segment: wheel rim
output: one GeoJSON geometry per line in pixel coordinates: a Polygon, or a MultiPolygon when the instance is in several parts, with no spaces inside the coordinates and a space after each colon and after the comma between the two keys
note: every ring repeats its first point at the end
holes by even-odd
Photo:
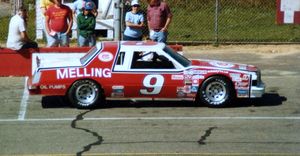
{"type": "Polygon", "coordinates": [[[76,89],[76,96],[77,100],[81,103],[85,103],[87,105],[91,104],[95,99],[97,94],[96,91],[96,89],[92,86],[88,84],[84,84],[80,86],[76,89]]]}
{"type": "Polygon", "coordinates": [[[221,101],[225,99],[227,94],[226,88],[222,83],[218,82],[213,82],[209,84],[206,88],[206,97],[210,99],[209,100],[213,102],[217,102],[221,101]]]}

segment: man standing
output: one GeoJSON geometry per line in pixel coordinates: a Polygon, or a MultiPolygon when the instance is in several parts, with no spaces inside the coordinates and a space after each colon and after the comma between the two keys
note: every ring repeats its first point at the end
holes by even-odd
{"type": "Polygon", "coordinates": [[[49,35],[46,30],[45,21],[46,12],[48,8],[52,5],[54,5],[54,3],[50,0],[40,0],[40,7],[42,15],[41,15],[43,23],[43,30],[45,34],[46,40],[47,42],[49,39],[49,35]]]}
{"type": "Polygon", "coordinates": [[[63,47],[68,47],[69,45],[69,35],[71,32],[73,22],[73,18],[71,9],[67,6],[62,4],[62,0],[51,0],[55,3],[47,9],[46,14],[46,30],[49,35],[49,39],[47,45],[47,47],[58,47],[59,45],[63,47]]]}
{"type": "Polygon", "coordinates": [[[20,7],[17,14],[11,18],[9,25],[9,29],[7,43],[7,48],[14,49],[12,50],[17,50],[29,48],[37,48],[38,46],[38,44],[29,39],[28,35],[26,31],[27,22],[28,14],[27,16],[27,11],[25,8],[21,7],[20,7]]]}
{"type": "Polygon", "coordinates": [[[95,17],[92,12],[93,8],[93,6],[92,2],[87,2],[89,3],[85,3],[85,5],[83,9],[83,12],[78,15],[77,18],[77,24],[79,32],[78,40],[79,46],[79,47],[90,46],[90,47],[95,46],[96,42],[95,29],[96,21],[95,17]]]}
{"type": "Polygon", "coordinates": [[[168,34],[168,28],[171,22],[173,16],[167,3],[163,2],[160,0],[148,0],[147,17],[148,24],[150,35],[150,39],[154,41],[166,43],[168,34]]]}

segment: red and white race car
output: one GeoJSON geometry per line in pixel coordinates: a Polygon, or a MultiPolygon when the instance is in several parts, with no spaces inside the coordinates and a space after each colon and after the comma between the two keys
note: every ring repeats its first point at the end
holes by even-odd
{"type": "Polygon", "coordinates": [[[264,94],[265,86],[261,79],[261,74],[259,69],[253,65],[237,64],[213,60],[190,60],[174,51],[169,47],[162,43],[148,42],[131,42],[122,41],[118,42],[101,42],[91,49],[87,54],[80,58],[58,59],[49,59],[38,61],[38,65],[28,83],[28,87],[31,94],[52,95],[65,95],[71,104],[78,108],[89,108],[103,104],[105,100],[119,99],[152,100],[193,100],[200,104],[201,103],[205,104],[210,107],[221,107],[230,104],[230,101],[235,98],[255,98],[260,97],[264,94]]]}

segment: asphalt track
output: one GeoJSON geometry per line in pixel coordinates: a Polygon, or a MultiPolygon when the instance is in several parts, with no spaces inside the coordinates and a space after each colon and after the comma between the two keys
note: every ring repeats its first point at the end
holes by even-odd
{"type": "Polygon", "coordinates": [[[252,100],[237,100],[231,107],[219,109],[208,108],[184,101],[180,102],[160,102],[110,101],[103,107],[93,110],[78,110],[67,105],[61,97],[55,97],[29,96],[25,86],[26,78],[22,77],[12,77],[0,78],[0,140],[0,155],[97,155],[300,155],[300,104],[299,100],[300,52],[296,50],[289,53],[250,53],[241,51],[221,52],[201,52],[201,56],[192,50],[184,55],[195,58],[208,58],[254,64],[261,68],[263,74],[262,78],[268,87],[264,98],[252,100]]]}

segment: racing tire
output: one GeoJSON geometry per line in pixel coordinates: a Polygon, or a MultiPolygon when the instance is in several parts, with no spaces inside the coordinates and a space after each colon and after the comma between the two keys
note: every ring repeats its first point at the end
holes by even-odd
{"type": "Polygon", "coordinates": [[[205,104],[206,106],[211,107],[217,108],[222,107],[228,106],[230,102],[233,98],[234,92],[232,83],[226,78],[221,76],[213,76],[211,77],[210,77],[204,81],[199,89],[198,94],[198,98],[200,102],[205,104]]]}
{"type": "Polygon", "coordinates": [[[99,104],[102,100],[102,94],[100,85],[95,82],[91,80],[79,80],[72,84],[67,94],[67,97],[71,104],[75,107],[79,109],[88,109],[93,108],[99,104]]]}

